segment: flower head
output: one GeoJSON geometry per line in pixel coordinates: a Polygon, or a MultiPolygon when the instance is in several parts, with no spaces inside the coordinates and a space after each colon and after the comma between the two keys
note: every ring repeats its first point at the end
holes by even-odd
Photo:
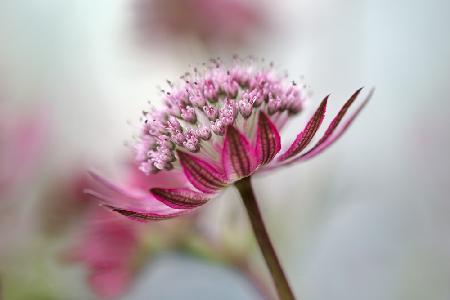
{"type": "Polygon", "coordinates": [[[160,220],[184,214],[206,203],[226,187],[244,178],[265,170],[270,170],[293,163],[307,160],[322,152],[343,134],[367,102],[371,95],[348,117],[347,112],[361,91],[357,90],[344,105],[315,144],[308,148],[324,119],[328,96],[322,102],[297,137],[286,149],[282,150],[280,131],[287,122],[302,111],[307,95],[302,87],[288,81],[286,76],[278,76],[272,66],[258,67],[254,61],[237,61],[228,69],[218,60],[212,60],[209,64],[205,64],[202,70],[195,69],[182,77],[183,81],[179,86],[170,83],[171,91],[164,91],[164,105],[144,113],[143,127],[136,148],[136,157],[143,175],[147,175],[143,190],[118,186],[95,174],[91,174],[96,186],[89,193],[117,212],[137,220],[160,220]]]}

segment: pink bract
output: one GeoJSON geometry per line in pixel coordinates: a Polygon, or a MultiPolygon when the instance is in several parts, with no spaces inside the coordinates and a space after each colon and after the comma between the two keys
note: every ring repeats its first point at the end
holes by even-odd
{"type": "Polygon", "coordinates": [[[163,93],[164,106],[146,111],[136,151],[136,158],[144,177],[139,187],[116,184],[96,174],[91,173],[92,187],[87,192],[113,210],[132,219],[143,221],[166,219],[188,213],[208,202],[225,188],[239,180],[259,172],[266,171],[313,158],[334,143],[347,129],[372,95],[372,90],[358,108],[349,114],[349,109],[363,89],[358,89],[345,103],[315,144],[310,146],[324,119],[326,111],[328,95],[323,101],[293,142],[282,150],[280,132],[284,125],[303,110],[306,94],[302,87],[289,81],[286,76],[279,76],[271,66],[259,67],[254,60],[244,60],[236,59],[234,64],[227,69],[218,59],[204,65],[202,70],[195,69],[182,77],[184,81],[178,85],[169,82],[170,90],[163,93]]]}

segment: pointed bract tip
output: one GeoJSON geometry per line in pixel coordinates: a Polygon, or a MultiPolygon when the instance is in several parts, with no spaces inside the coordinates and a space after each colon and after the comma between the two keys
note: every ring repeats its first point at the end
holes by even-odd
{"type": "Polygon", "coordinates": [[[325,106],[326,108],[329,98],[330,98],[330,94],[329,94],[325,97],[323,97],[325,98],[321,101],[320,106],[325,106]]]}
{"type": "Polygon", "coordinates": [[[357,89],[353,94],[351,97],[354,98],[352,97],[357,97],[364,88],[365,87],[360,87],[362,88],[357,89]]]}

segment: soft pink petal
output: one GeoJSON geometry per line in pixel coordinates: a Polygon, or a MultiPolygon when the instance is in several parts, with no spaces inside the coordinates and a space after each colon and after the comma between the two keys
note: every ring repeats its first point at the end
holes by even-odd
{"type": "Polygon", "coordinates": [[[279,161],[284,161],[288,159],[293,157],[302,151],[310,143],[323,121],[325,114],[326,110],[327,102],[329,96],[324,98],[319,107],[315,112],[313,116],[312,116],[303,130],[297,137],[291,145],[286,152],[279,157],[279,161]]]}
{"type": "Polygon", "coordinates": [[[103,177],[91,172],[90,175],[91,180],[90,184],[90,188],[85,191],[90,196],[112,207],[117,211],[122,210],[132,211],[155,216],[162,218],[169,216],[179,215],[185,213],[186,210],[172,208],[166,205],[154,197],[149,191],[133,188],[120,186],[117,184],[111,182],[103,177]]]}
{"type": "Polygon", "coordinates": [[[247,138],[235,128],[232,126],[228,126],[224,141],[222,153],[222,165],[228,179],[232,179],[236,180],[243,177],[251,175],[257,167],[256,154],[253,148],[247,138]]]}
{"type": "Polygon", "coordinates": [[[195,188],[205,193],[213,193],[220,189],[225,187],[227,183],[224,175],[220,172],[213,166],[207,162],[195,156],[185,153],[186,152],[177,151],[177,154],[186,176],[195,188]]]}
{"type": "Polygon", "coordinates": [[[276,127],[265,113],[261,111],[258,118],[257,137],[255,150],[259,164],[266,164],[270,162],[281,149],[280,135],[276,127]]]}
{"type": "Polygon", "coordinates": [[[173,208],[182,209],[191,209],[202,205],[206,203],[210,198],[205,195],[207,194],[195,192],[191,190],[187,189],[168,189],[154,188],[150,190],[154,196],[159,200],[169,206],[173,208]]]}

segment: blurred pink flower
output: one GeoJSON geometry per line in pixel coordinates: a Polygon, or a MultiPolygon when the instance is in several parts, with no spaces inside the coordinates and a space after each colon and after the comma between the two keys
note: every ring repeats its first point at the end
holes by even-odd
{"type": "MultiPolygon", "coordinates": [[[[125,293],[131,283],[134,273],[134,260],[138,251],[139,241],[139,235],[142,225],[128,220],[120,216],[111,214],[96,203],[87,201],[87,196],[83,191],[90,184],[86,179],[86,171],[77,171],[70,175],[69,179],[62,180],[51,189],[45,205],[42,210],[43,214],[42,222],[45,233],[52,233],[66,229],[70,221],[77,221],[81,230],[72,236],[72,245],[63,254],[64,259],[70,262],[82,264],[87,268],[89,285],[97,296],[107,299],[114,299],[125,293]]],[[[134,176],[129,176],[131,183],[133,184],[134,176]]]]}
{"type": "Polygon", "coordinates": [[[89,274],[89,283],[93,291],[100,297],[109,299],[118,297],[124,293],[128,288],[134,274],[133,265],[133,260],[137,253],[138,246],[139,224],[129,221],[116,215],[112,215],[102,208],[97,206],[92,208],[85,219],[84,227],[77,245],[70,250],[69,258],[71,261],[83,263],[87,266],[89,274]]]}
{"type": "Polygon", "coordinates": [[[178,87],[169,82],[172,91],[164,93],[164,107],[146,112],[140,137],[136,149],[139,166],[144,175],[139,179],[139,185],[116,184],[92,172],[92,186],[87,193],[118,213],[140,221],[167,219],[191,212],[206,203],[228,186],[254,174],[311,159],[333,144],[346,130],[370,98],[372,92],[353,113],[347,116],[348,110],[362,90],[357,90],[347,101],[331,122],[320,139],[311,147],[307,149],[317,132],[325,116],[328,95],[323,101],[293,142],[285,149],[281,149],[280,131],[287,122],[302,111],[306,98],[304,90],[299,86],[276,74],[272,67],[258,67],[254,60],[245,61],[237,60],[231,68],[227,69],[216,59],[201,72],[197,70],[184,76],[184,83],[178,87]]]}
{"type": "Polygon", "coordinates": [[[43,147],[44,138],[46,134],[46,128],[47,119],[41,114],[35,114],[27,118],[8,115],[4,111],[0,111],[0,196],[2,198],[8,194],[29,175],[37,161],[37,158],[43,147]]]}
{"type": "Polygon", "coordinates": [[[164,38],[194,38],[199,40],[206,45],[217,44],[223,45],[236,44],[243,44],[248,40],[250,36],[267,29],[268,23],[263,11],[263,6],[261,2],[236,0],[138,0],[135,7],[136,15],[136,26],[144,41],[153,40],[155,35],[164,38]]]}
{"type": "MultiPolygon", "coordinates": [[[[155,224],[150,227],[134,222],[122,216],[112,214],[96,203],[91,203],[83,215],[75,214],[82,223],[82,230],[75,237],[75,244],[64,255],[65,259],[71,262],[84,264],[88,270],[88,279],[89,285],[96,295],[102,298],[108,299],[120,297],[129,289],[141,263],[145,262],[141,259],[147,260],[151,259],[147,250],[146,241],[142,233],[145,232],[157,245],[160,249],[183,247],[188,241],[191,231],[194,231],[194,219],[184,220],[186,222],[178,222],[154,228],[155,224]],[[181,231],[190,234],[180,234],[181,231]],[[160,239],[162,234],[164,238],[160,239]]],[[[77,180],[73,185],[74,189],[66,189],[67,193],[66,198],[61,198],[65,214],[55,213],[61,220],[74,213],[72,205],[67,205],[67,198],[72,203],[76,202],[80,205],[86,204],[86,194],[80,194],[78,188],[84,188],[89,187],[89,182],[77,180]],[[81,182],[85,185],[77,184],[81,182]]],[[[141,172],[133,163],[127,170],[126,179],[130,186],[138,189],[142,189],[149,184],[148,177],[141,172]]],[[[160,184],[168,184],[171,179],[158,176],[160,184]]]]}

